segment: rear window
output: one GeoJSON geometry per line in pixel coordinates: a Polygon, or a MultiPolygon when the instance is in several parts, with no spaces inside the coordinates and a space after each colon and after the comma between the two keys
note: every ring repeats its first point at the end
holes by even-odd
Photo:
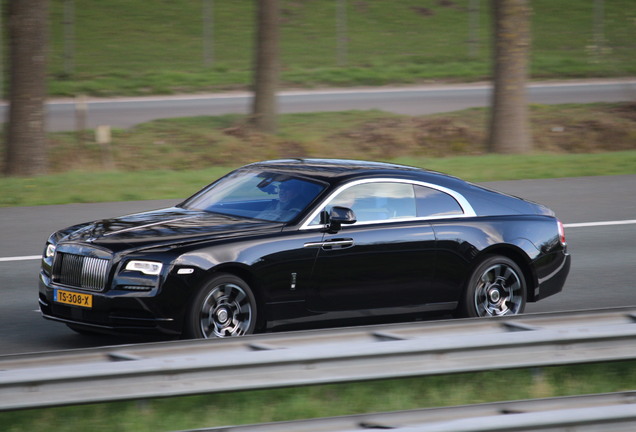
{"type": "Polygon", "coordinates": [[[423,186],[416,185],[414,189],[415,189],[417,212],[417,217],[430,217],[445,216],[462,215],[463,211],[458,202],[450,195],[434,189],[423,186]]]}

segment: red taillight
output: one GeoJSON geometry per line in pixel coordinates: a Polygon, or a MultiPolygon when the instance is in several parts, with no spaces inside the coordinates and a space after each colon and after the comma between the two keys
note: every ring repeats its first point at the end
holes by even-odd
{"type": "Polygon", "coordinates": [[[566,245],[566,241],[564,227],[561,221],[557,220],[558,227],[558,231],[560,242],[561,244],[565,246],[566,245]]]}

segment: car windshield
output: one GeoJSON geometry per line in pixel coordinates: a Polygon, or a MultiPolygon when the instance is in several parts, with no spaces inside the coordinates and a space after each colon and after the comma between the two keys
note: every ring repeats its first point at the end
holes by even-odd
{"type": "Polygon", "coordinates": [[[292,220],[310,204],[320,193],[324,189],[323,185],[301,178],[279,173],[246,171],[236,171],[221,179],[184,202],[182,208],[207,211],[226,215],[251,218],[279,222],[287,222],[292,220]]]}

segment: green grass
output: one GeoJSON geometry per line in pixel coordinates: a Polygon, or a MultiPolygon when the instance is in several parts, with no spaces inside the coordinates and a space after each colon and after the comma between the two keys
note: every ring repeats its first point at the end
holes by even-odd
{"type": "Polygon", "coordinates": [[[229,168],[211,168],[213,169],[187,172],[163,171],[149,171],[124,173],[118,172],[102,172],[98,173],[78,172],[71,172],[36,178],[0,178],[0,206],[28,206],[79,203],[181,198],[185,198],[230,170],[229,168]]]}
{"type": "Polygon", "coordinates": [[[528,179],[593,176],[608,175],[636,174],[636,151],[586,154],[539,154],[523,156],[503,155],[468,156],[427,160],[422,160],[407,158],[398,158],[395,162],[419,166],[423,166],[476,182],[528,179]]]}
{"type": "MultiPolygon", "coordinates": [[[[49,94],[69,96],[87,94],[102,96],[213,91],[248,87],[251,81],[254,38],[254,1],[214,0],[213,23],[213,63],[204,66],[202,32],[202,1],[179,0],[147,2],[131,2],[127,0],[109,0],[98,2],[76,2],[74,55],[72,73],[68,77],[64,51],[64,2],[52,2],[49,94]]],[[[468,81],[489,79],[491,67],[491,28],[488,2],[481,2],[479,25],[475,30],[476,45],[468,44],[472,37],[468,0],[439,1],[433,0],[351,0],[347,2],[347,41],[345,58],[338,61],[335,0],[282,0],[281,28],[282,87],[295,87],[375,85],[443,80],[468,81]]],[[[534,78],[593,77],[631,76],[636,72],[636,26],[636,11],[631,0],[604,1],[603,43],[598,47],[594,31],[594,2],[574,0],[534,0],[532,56],[531,72],[534,78]]]]}
{"type": "Polygon", "coordinates": [[[624,362],[516,370],[509,370],[357,383],[326,385],[273,390],[265,390],[127,402],[108,403],[60,408],[52,408],[0,413],[0,421],[5,432],[17,432],[39,430],[71,431],[88,430],[98,432],[115,431],[154,432],[321,417],[503,401],[633,390],[636,379],[636,362],[624,362]]]}
{"type": "Polygon", "coordinates": [[[234,115],[156,120],[131,129],[113,131],[113,142],[107,151],[90,140],[91,130],[81,139],[74,133],[55,133],[50,135],[49,156],[51,175],[31,178],[0,178],[0,206],[26,206],[70,203],[184,198],[236,167],[259,160],[293,157],[326,157],[390,161],[440,171],[472,181],[482,181],[626,174],[636,174],[636,103],[549,106],[537,105],[531,107],[531,124],[536,153],[521,156],[488,154],[484,146],[488,109],[471,109],[445,114],[411,117],[376,111],[357,111],[280,115],[280,134],[274,136],[257,133],[248,127],[244,116],[234,115]]]}
{"type": "MultiPolygon", "coordinates": [[[[187,171],[89,172],[76,171],[35,178],[0,178],[0,207],[15,206],[30,206],[75,203],[102,202],[158,199],[183,199],[227,172],[234,167],[215,167],[207,169],[187,171]]],[[[540,154],[520,157],[500,155],[466,156],[443,158],[399,158],[391,161],[443,172],[469,180],[480,182],[484,181],[605,175],[636,174],[636,151],[625,151],[590,154],[540,154]]]]}

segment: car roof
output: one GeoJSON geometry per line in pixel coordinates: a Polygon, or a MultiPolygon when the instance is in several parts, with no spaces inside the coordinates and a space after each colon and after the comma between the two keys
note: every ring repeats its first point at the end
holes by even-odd
{"type": "Polygon", "coordinates": [[[254,169],[292,173],[332,183],[337,183],[341,180],[347,180],[358,177],[375,176],[396,176],[404,178],[418,179],[423,180],[422,176],[434,178],[439,181],[442,177],[449,180],[462,181],[451,176],[415,167],[390,163],[340,159],[282,159],[258,162],[246,166],[241,169],[254,169]]]}
{"type": "Polygon", "coordinates": [[[509,214],[510,210],[514,208],[514,213],[550,213],[549,209],[518,197],[512,196],[496,191],[490,190],[456,177],[438,172],[415,167],[390,163],[340,159],[304,159],[298,158],[263,161],[247,165],[240,169],[251,169],[271,171],[301,176],[324,182],[336,187],[340,184],[364,178],[399,178],[433,184],[451,189],[463,195],[471,203],[477,214],[509,214]]]}

